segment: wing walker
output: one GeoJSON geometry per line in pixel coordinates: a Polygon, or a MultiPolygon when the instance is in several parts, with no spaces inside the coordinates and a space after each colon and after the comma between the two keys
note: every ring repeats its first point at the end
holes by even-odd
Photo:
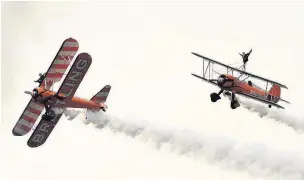
{"type": "Polygon", "coordinates": [[[37,147],[44,144],[66,109],[67,108],[81,108],[86,109],[89,111],[97,112],[101,110],[105,112],[108,107],[105,103],[111,88],[111,86],[107,85],[103,88],[94,96],[90,100],[74,96],[74,95],[90,66],[92,62],[91,56],[87,53],[80,53],[76,58],[57,92],[52,90],[54,83],[59,82],[65,74],[66,71],[70,65],[79,48],[78,41],[72,38],[67,38],[62,44],[53,61],[45,74],[39,74],[40,78],[36,81],[40,85],[31,91],[25,91],[25,93],[31,95],[29,102],[12,130],[13,135],[18,136],[22,136],[28,133],[32,128],[34,131],[28,140],[27,145],[30,147],[37,147]],[[44,109],[46,110],[36,128],[34,130],[34,125],[44,109]]]}

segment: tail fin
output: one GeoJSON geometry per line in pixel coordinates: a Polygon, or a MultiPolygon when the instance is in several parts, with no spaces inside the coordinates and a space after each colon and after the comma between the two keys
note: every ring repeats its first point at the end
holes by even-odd
{"type": "Polygon", "coordinates": [[[275,84],[274,84],[268,92],[267,100],[277,103],[280,99],[281,95],[281,90],[280,86],[279,86],[275,84]]]}
{"type": "Polygon", "coordinates": [[[99,103],[106,102],[106,100],[111,89],[111,86],[109,85],[107,85],[99,91],[96,95],[91,98],[91,102],[92,101],[99,103]]]}

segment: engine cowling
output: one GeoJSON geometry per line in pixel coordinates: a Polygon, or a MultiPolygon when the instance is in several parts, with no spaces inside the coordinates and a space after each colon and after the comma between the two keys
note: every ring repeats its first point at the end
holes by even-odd
{"type": "Polygon", "coordinates": [[[224,75],[220,75],[217,80],[217,84],[221,87],[225,84],[225,80],[228,78],[224,75]]]}
{"type": "Polygon", "coordinates": [[[24,93],[31,95],[33,99],[37,99],[38,95],[38,90],[36,89],[31,90],[33,91],[24,91],[24,93]]]}

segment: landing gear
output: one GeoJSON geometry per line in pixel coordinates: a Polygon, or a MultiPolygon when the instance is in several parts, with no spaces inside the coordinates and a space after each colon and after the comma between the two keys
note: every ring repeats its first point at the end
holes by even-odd
{"type": "Polygon", "coordinates": [[[239,102],[236,100],[232,100],[231,103],[231,105],[230,105],[232,109],[235,109],[240,106],[239,102]]]}
{"type": "Polygon", "coordinates": [[[211,93],[210,96],[212,102],[216,102],[217,100],[221,99],[220,94],[224,91],[222,90],[221,89],[219,93],[211,93]]]}
{"type": "Polygon", "coordinates": [[[225,91],[224,94],[226,96],[231,96],[231,93],[229,91],[225,91]]]}
{"type": "Polygon", "coordinates": [[[232,98],[230,106],[231,106],[231,109],[235,109],[240,106],[239,102],[236,100],[235,99],[235,95],[236,94],[232,93],[232,98]]]}
{"type": "Polygon", "coordinates": [[[234,93],[230,93],[229,91],[220,90],[220,92],[218,93],[211,93],[210,96],[212,102],[216,102],[217,100],[221,99],[220,94],[224,92],[224,95],[231,96],[232,98],[231,103],[230,105],[232,109],[235,109],[240,106],[240,103],[236,100],[235,99],[235,95],[234,93]]]}
{"type": "Polygon", "coordinates": [[[60,100],[64,100],[66,98],[58,95],[60,94],[57,93],[53,95],[54,97],[60,100]]]}
{"type": "Polygon", "coordinates": [[[42,119],[49,121],[53,120],[54,119],[56,115],[54,111],[50,109],[47,109],[45,113],[45,114],[42,115],[42,119]]]}
{"type": "Polygon", "coordinates": [[[271,108],[272,107],[269,103],[268,107],[271,108]]]}
{"type": "Polygon", "coordinates": [[[55,110],[52,110],[50,105],[47,105],[48,100],[44,101],[43,102],[43,103],[45,107],[46,111],[45,114],[42,115],[42,119],[49,121],[53,120],[54,119],[56,115],[54,111],[55,110]]]}
{"type": "Polygon", "coordinates": [[[49,121],[53,120],[56,117],[56,113],[51,108],[51,104],[53,103],[48,102],[54,97],[59,100],[63,100],[66,98],[64,97],[63,97],[56,93],[52,96],[45,97],[45,98],[39,101],[40,103],[44,104],[46,110],[45,114],[42,115],[42,119],[49,121]]]}

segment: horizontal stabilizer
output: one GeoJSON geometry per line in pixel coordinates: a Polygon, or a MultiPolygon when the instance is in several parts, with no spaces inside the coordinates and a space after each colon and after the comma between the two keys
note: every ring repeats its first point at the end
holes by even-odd
{"type": "Polygon", "coordinates": [[[100,90],[97,94],[90,99],[91,101],[98,102],[96,103],[106,102],[108,96],[111,89],[111,86],[110,85],[106,85],[105,87],[100,90]]]}
{"type": "Polygon", "coordinates": [[[289,101],[282,99],[279,100],[282,101],[286,103],[291,104],[289,101]]]}

